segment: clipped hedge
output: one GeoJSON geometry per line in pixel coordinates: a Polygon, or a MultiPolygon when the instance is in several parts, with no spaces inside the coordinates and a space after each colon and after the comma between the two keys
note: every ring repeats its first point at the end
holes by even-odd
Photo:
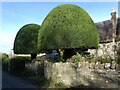
{"type": "Polygon", "coordinates": [[[39,52],[38,47],[38,33],[40,26],[36,24],[28,24],[24,26],[18,31],[18,32],[15,38],[14,45],[14,49],[13,49],[15,54],[35,54],[39,52]]]}
{"type": "MultiPolygon", "coordinates": [[[[2,59],[2,70],[6,71],[12,73],[10,74],[20,75],[26,72],[25,63],[30,63],[31,61],[30,57],[16,56],[15,58],[9,59],[11,58],[2,59]]],[[[27,73],[29,73],[28,71],[27,73]]]]}
{"type": "Polygon", "coordinates": [[[18,74],[24,71],[25,69],[25,60],[20,58],[12,58],[10,61],[9,72],[12,74],[18,74]]]}
{"type": "Polygon", "coordinates": [[[55,7],[53,10],[50,11],[50,12],[44,20],[41,26],[41,31],[39,31],[39,34],[41,38],[39,38],[41,42],[38,42],[41,44],[41,48],[45,50],[50,49],[50,50],[54,49],[58,49],[75,48],[98,48],[99,38],[99,36],[95,25],[93,21],[89,15],[85,10],[80,7],[76,5],[69,4],[66,4],[55,7]]]}
{"type": "Polygon", "coordinates": [[[2,59],[2,70],[4,70],[8,72],[9,65],[10,59],[8,58],[4,58],[6,59],[2,59]]]}

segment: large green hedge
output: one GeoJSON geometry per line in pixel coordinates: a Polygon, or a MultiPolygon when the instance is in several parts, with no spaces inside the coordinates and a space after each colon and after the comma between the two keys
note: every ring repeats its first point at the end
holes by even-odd
{"type": "Polygon", "coordinates": [[[38,32],[40,28],[40,26],[36,24],[28,24],[24,26],[18,31],[18,32],[15,39],[14,44],[14,53],[17,54],[37,54],[39,52],[38,47],[38,32]]]}
{"type": "Polygon", "coordinates": [[[41,37],[39,41],[39,44],[41,44],[42,49],[46,50],[50,49],[50,50],[54,49],[58,49],[75,48],[96,48],[98,47],[99,39],[98,33],[95,25],[93,21],[86,11],[84,10],[80,7],[75,5],[69,4],[65,4],[56,7],[51,11],[50,12],[44,20],[41,26],[41,32],[39,33],[41,37]]]}
{"type": "Polygon", "coordinates": [[[8,68],[10,73],[13,74],[18,74],[24,71],[25,69],[25,61],[27,60],[20,58],[12,58],[9,63],[9,68],[8,68]]]}

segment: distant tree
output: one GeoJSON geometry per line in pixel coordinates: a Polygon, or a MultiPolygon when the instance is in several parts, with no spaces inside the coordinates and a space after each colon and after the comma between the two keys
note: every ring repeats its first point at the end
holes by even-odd
{"type": "Polygon", "coordinates": [[[39,53],[38,44],[38,32],[40,28],[40,26],[36,24],[28,24],[24,26],[18,31],[18,32],[15,38],[14,45],[14,49],[13,49],[15,54],[31,54],[31,59],[35,59],[37,55],[38,51],[39,53]]]}
{"type": "Polygon", "coordinates": [[[9,57],[8,54],[4,53],[2,53],[2,59],[5,59],[9,57]]]}
{"type": "Polygon", "coordinates": [[[64,59],[70,58],[70,57],[76,53],[76,50],[85,50],[89,48],[98,48],[99,40],[99,36],[95,25],[93,21],[87,12],[80,7],[75,5],[69,4],[65,4],[56,7],[51,11],[50,12],[44,20],[41,27],[41,37],[39,41],[40,41],[41,47],[44,50],[55,50],[60,51],[57,49],[63,49],[64,51],[64,59]]]}

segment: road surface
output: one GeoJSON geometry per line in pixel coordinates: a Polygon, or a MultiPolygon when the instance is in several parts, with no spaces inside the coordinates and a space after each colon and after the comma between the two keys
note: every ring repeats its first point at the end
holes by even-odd
{"type": "Polygon", "coordinates": [[[13,76],[3,71],[2,74],[2,86],[3,90],[5,89],[3,88],[12,88],[10,89],[17,88],[22,88],[20,89],[25,88],[28,89],[26,88],[35,89],[33,90],[38,89],[38,86],[34,84],[28,80],[23,79],[19,77],[13,76]]]}

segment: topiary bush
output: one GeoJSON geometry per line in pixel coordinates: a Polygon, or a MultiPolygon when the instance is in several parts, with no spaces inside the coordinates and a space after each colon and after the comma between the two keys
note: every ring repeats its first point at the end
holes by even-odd
{"type": "Polygon", "coordinates": [[[68,48],[87,48],[98,47],[98,41],[99,43],[98,37],[98,33],[93,21],[90,17],[87,12],[80,7],[75,5],[69,4],[64,4],[66,5],[61,5],[54,8],[47,16],[43,22],[41,28],[42,33],[41,40],[41,45],[43,49],[51,49],[68,48]]]}
{"type": "Polygon", "coordinates": [[[15,54],[31,54],[31,59],[35,59],[37,55],[38,51],[39,53],[38,44],[38,32],[40,28],[40,26],[36,24],[28,24],[24,26],[18,31],[18,32],[15,38],[14,45],[14,49],[13,49],[15,54]]]}
{"type": "Polygon", "coordinates": [[[89,15],[85,10],[80,7],[76,5],[70,4],[65,4],[56,7],[52,10],[50,12],[44,20],[41,26],[41,31],[39,31],[40,35],[39,42],[41,44],[41,48],[44,50],[51,50],[56,49],[56,50],[60,49],[64,49],[66,54],[66,50],[69,49],[73,50],[74,49],[79,49],[98,48],[99,40],[99,36],[95,25],[93,21],[89,15]]]}

